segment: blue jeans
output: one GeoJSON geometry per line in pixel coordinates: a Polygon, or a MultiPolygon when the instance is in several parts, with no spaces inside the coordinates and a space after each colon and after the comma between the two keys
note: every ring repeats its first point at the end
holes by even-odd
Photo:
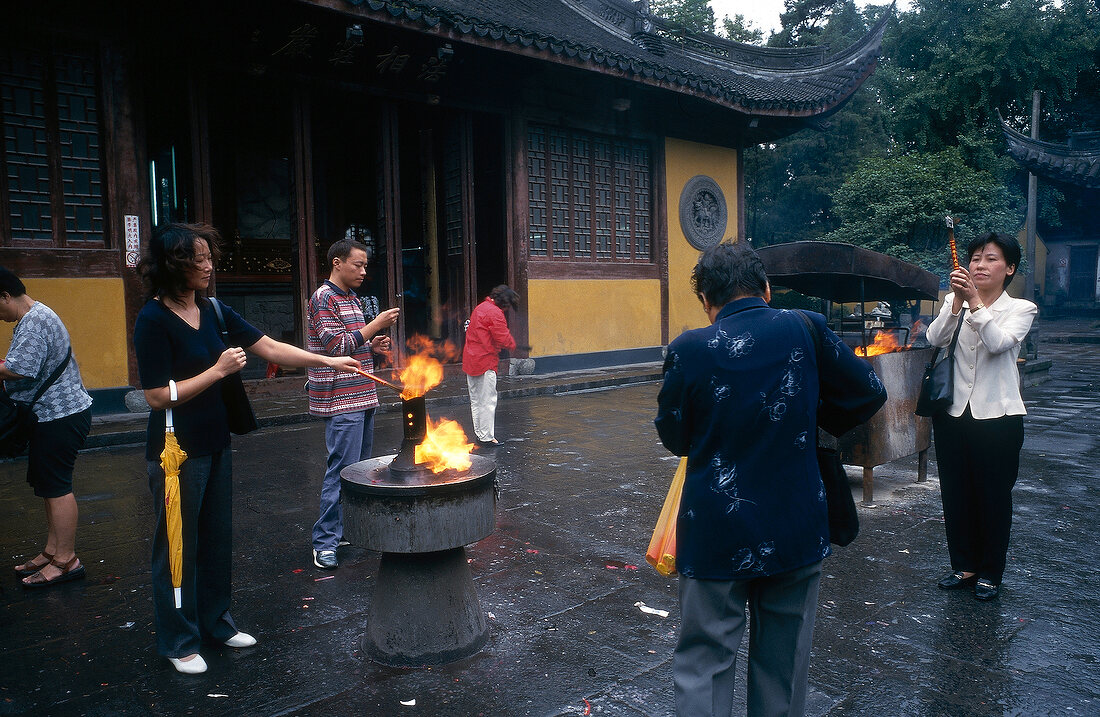
{"type": "Polygon", "coordinates": [[[340,472],[344,467],[371,457],[373,442],[373,435],[375,408],[364,411],[337,415],[325,418],[325,437],[328,453],[327,466],[321,490],[319,516],[312,530],[312,543],[315,550],[335,550],[343,535],[340,472]]]}

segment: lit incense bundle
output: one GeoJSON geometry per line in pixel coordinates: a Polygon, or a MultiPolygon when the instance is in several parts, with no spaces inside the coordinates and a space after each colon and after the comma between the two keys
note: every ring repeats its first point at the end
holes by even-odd
{"type": "Polygon", "coordinates": [[[955,223],[951,216],[946,216],[945,220],[948,231],[948,235],[953,269],[958,269],[959,267],[956,242],[954,234],[954,227],[955,223]]]}

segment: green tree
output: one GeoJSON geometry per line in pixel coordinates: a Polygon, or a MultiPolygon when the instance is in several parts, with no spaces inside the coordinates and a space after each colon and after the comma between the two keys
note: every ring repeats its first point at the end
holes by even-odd
{"type": "Polygon", "coordinates": [[[707,0],[651,0],[650,9],[652,13],[694,32],[704,32],[713,34],[716,29],[716,21],[714,13],[707,0]]]}
{"type": "Polygon", "coordinates": [[[847,242],[882,252],[920,265],[942,276],[949,258],[944,217],[950,215],[960,220],[955,233],[961,247],[980,232],[1018,226],[1022,220],[1022,210],[999,179],[990,172],[968,167],[959,148],[949,148],[936,153],[914,152],[883,157],[865,157],[834,194],[834,210],[843,223],[823,238],[847,242]]]}
{"type": "MultiPolygon", "coordinates": [[[[884,154],[889,143],[880,100],[872,78],[846,105],[817,130],[804,130],[771,143],[746,149],[744,155],[746,186],[746,234],[759,245],[818,238],[835,229],[839,221],[832,210],[832,194],[855,168],[861,158],[871,154],[884,154]]],[[[851,0],[832,0],[832,15],[805,21],[797,28],[790,24],[794,18],[811,18],[811,10],[798,11],[788,0],[788,11],[783,17],[784,28],[769,39],[770,46],[782,41],[781,36],[796,44],[829,45],[835,52],[844,49],[865,35],[875,16],[864,16],[851,0]]],[[[815,9],[820,6],[819,0],[809,0],[815,9]]]]}
{"type": "Polygon", "coordinates": [[[763,40],[763,30],[753,27],[752,21],[746,19],[744,15],[738,13],[732,18],[727,15],[722,19],[722,34],[729,39],[738,42],[749,44],[761,44],[763,40]]]}
{"type": "Polygon", "coordinates": [[[1057,4],[1041,0],[915,0],[912,11],[900,14],[894,30],[884,41],[884,59],[880,70],[883,99],[893,110],[892,136],[906,149],[933,151],[957,145],[972,166],[994,170],[1003,152],[996,120],[996,109],[1008,110],[1009,114],[1029,116],[1031,91],[1039,88],[1052,100],[1068,100],[1074,92],[1080,72],[1094,65],[1100,21],[1093,0],[1070,0],[1057,4]]]}

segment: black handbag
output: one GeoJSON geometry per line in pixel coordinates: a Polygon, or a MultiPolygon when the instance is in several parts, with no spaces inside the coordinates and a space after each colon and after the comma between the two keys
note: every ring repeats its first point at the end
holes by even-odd
{"type": "MultiPolygon", "coordinates": [[[[258,428],[258,423],[247,396],[240,373],[238,372],[221,379],[222,400],[226,407],[229,431],[238,435],[246,434],[258,428]]],[[[226,347],[229,348],[229,339],[220,301],[216,298],[210,299],[218,321],[219,332],[226,347]]]]}
{"type": "Polygon", "coordinates": [[[843,547],[848,545],[857,537],[859,530],[859,518],[849,482],[838,452],[832,449],[818,446],[817,451],[818,464],[826,494],[828,521],[831,542],[843,547]]]}
{"type": "Polygon", "coordinates": [[[49,387],[55,383],[70,362],[72,352],[71,345],[64,360],[51,374],[36,392],[30,403],[13,400],[5,389],[0,389],[0,458],[12,458],[22,455],[27,449],[32,431],[38,420],[33,407],[49,387]]]}
{"type": "Polygon", "coordinates": [[[954,352],[956,347],[965,312],[965,307],[960,313],[959,320],[950,345],[945,353],[941,356],[941,349],[937,347],[925,368],[921,381],[920,388],[914,413],[919,416],[932,417],[948,409],[953,401],[954,352]]]}
{"type": "MultiPolygon", "coordinates": [[[[857,537],[859,530],[859,518],[846,473],[837,451],[830,448],[817,446],[816,450],[819,470],[826,494],[827,511],[830,542],[843,547],[848,545],[857,537]]],[[[801,311],[796,312],[805,323],[814,344],[819,370],[821,365],[821,337],[811,319],[801,311]]]]}

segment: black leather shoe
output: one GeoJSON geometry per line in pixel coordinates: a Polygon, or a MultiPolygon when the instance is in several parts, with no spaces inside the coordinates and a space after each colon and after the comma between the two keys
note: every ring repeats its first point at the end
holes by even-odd
{"type": "Polygon", "coordinates": [[[977,600],[982,601],[990,601],[996,598],[999,593],[999,586],[993,584],[987,580],[983,579],[976,582],[974,590],[974,595],[977,600]]]}
{"type": "Polygon", "coordinates": [[[945,590],[952,590],[965,588],[975,584],[977,581],[977,575],[975,574],[965,578],[961,572],[952,572],[943,577],[938,583],[938,587],[945,590]]]}

